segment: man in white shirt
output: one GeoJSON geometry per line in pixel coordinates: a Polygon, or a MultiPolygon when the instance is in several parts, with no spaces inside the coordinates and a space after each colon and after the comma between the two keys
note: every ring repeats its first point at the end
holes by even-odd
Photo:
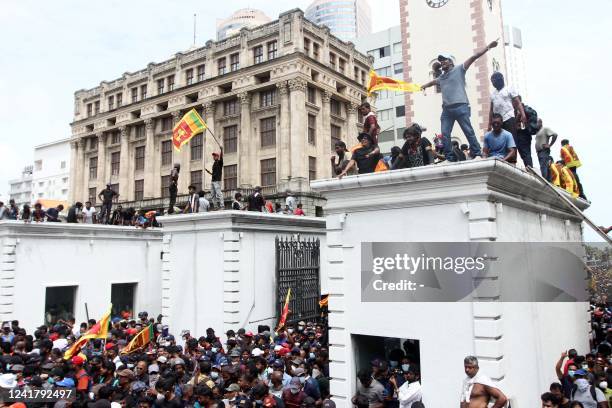
{"type": "Polygon", "coordinates": [[[400,408],[411,408],[414,403],[422,400],[422,396],[421,385],[419,380],[420,374],[418,368],[415,366],[411,365],[407,371],[403,373],[405,381],[398,389],[395,375],[391,376],[390,381],[396,390],[397,392],[397,396],[400,408]]]}
{"type": "Polygon", "coordinates": [[[96,217],[97,215],[95,207],[92,206],[90,201],[85,202],[85,207],[82,211],[83,224],[84,223],[88,224],[92,224],[96,223],[96,217]]]}
{"type": "Polygon", "coordinates": [[[205,193],[204,191],[200,191],[198,192],[199,200],[198,198],[199,204],[199,212],[208,212],[210,208],[210,204],[208,200],[205,197],[205,193]]]}
{"type": "Polygon", "coordinates": [[[491,77],[491,82],[495,89],[491,94],[491,103],[489,115],[489,121],[488,130],[492,130],[492,120],[495,113],[502,115],[503,120],[503,124],[502,128],[512,134],[516,145],[518,146],[517,131],[517,127],[521,124],[526,125],[527,121],[523,106],[516,91],[511,86],[506,86],[503,75],[499,72],[495,72],[491,77]],[[514,116],[517,111],[518,117],[514,116]]]}

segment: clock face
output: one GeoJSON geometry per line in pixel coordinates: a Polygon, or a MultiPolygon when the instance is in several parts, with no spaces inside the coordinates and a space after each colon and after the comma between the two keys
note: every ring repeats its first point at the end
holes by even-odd
{"type": "Polygon", "coordinates": [[[433,8],[439,8],[447,4],[449,0],[426,0],[427,5],[433,8]]]}

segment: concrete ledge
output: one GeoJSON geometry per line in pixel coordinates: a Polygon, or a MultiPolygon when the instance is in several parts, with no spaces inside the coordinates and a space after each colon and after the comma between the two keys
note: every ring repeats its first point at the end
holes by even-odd
{"type": "Polygon", "coordinates": [[[98,238],[103,239],[112,239],[129,240],[133,239],[152,240],[162,240],[162,230],[158,228],[144,230],[136,227],[102,225],[96,224],[79,224],[57,223],[25,223],[22,221],[10,221],[4,220],[0,222],[0,238],[12,238],[31,237],[55,239],[67,239],[84,238],[94,239],[98,238]]]}

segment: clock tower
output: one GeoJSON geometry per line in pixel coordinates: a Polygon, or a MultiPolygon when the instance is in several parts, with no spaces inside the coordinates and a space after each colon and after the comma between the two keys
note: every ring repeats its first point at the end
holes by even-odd
{"type": "MultiPolygon", "coordinates": [[[[403,70],[404,80],[411,82],[424,83],[433,79],[432,65],[439,53],[447,53],[453,56],[456,64],[462,63],[477,50],[483,48],[491,41],[498,39],[503,45],[503,29],[501,0],[399,0],[402,37],[403,70]]],[[[491,50],[469,68],[466,78],[466,90],[470,101],[472,117],[471,121],[478,138],[482,138],[488,124],[489,98],[491,87],[489,78],[496,69],[505,74],[506,66],[504,47],[500,46],[491,50]]],[[[432,138],[434,133],[440,133],[441,96],[434,87],[427,89],[427,94],[417,93],[405,93],[407,125],[416,122],[428,128],[427,136],[432,138]]],[[[456,124],[451,136],[461,143],[465,143],[463,133],[456,124]]]]}

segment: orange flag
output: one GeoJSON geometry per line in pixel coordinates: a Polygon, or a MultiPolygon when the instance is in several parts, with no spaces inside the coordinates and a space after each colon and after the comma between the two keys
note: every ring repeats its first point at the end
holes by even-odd
{"type": "Polygon", "coordinates": [[[422,89],[420,85],[390,78],[391,77],[378,76],[375,71],[371,70],[370,73],[370,79],[367,88],[368,95],[375,91],[384,90],[388,90],[410,92],[417,92],[422,89]]]}
{"type": "Polygon", "coordinates": [[[277,331],[284,327],[289,313],[289,304],[291,293],[291,288],[289,288],[286,297],[282,313],[276,330],[277,331]]]}
{"type": "Polygon", "coordinates": [[[73,356],[79,353],[82,347],[86,345],[90,339],[106,339],[108,332],[112,307],[111,304],[107,313],[94,325],[76,341],[69,349],[65,351],[64,355],[64,359],[68,360],[73,356]]]}

